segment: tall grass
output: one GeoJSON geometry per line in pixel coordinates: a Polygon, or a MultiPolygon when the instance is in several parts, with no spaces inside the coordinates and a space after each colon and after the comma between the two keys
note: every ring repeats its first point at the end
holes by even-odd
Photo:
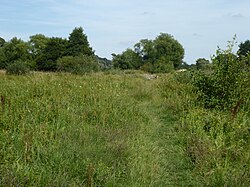
{"type": "MultiPolygon", "coordinates": [[[[156,111],[161,112],[162,97],[159,93],[159,84],[162,80],[147,81],[139,75],[135,76],[114,74],[116,75],[98,73],[81,76],[67,74],[38,73],[28,76],[14,76],[1,74],[0,81],[1,110],[0,117],[0,149],[0,168],[0,186],[164,186],[178,183],[179,179],[174,172],[175,166],[181,159],[173,163],[174,158],[169,158],[167,147],[172,137],[165,138],[166,134],[163,133],[165,122],[159,119],[156,111]]],[[[169,126],[176,120],[168,118],[169,126]]],[[[175,146],[171,144],[169,148],[175,146]]]]}
{"type": "Polygon", "coordinates": [[[249,180],[249,112],[239,112],[237,118],[232,121],[228,118],[228,114],[214,110],[207,110],[199,107],[193,102],[194,98],[189,73],[173,74],[160,74],[158,79],[146,80],[143,75],[138,72],[120,73],[102,73],[88,74],[81,76],[62,73],[37,73],[27,76],[14,76],[0,73],[0,186],[160,186],[249,186],[249,180]]]}

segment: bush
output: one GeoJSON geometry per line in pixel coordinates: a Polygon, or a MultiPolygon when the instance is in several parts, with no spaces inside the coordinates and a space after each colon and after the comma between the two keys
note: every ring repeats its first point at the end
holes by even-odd
{"type": "Polygon", "coordinates": [[[29,73],[30,71],[29,67],[28,66],[25,62],[21,61],[17,61],[13,63],[8,65],[6,68],[6,72],[7,74],[18,75],[24,75],[29,73]]]}
{"type": "Polygon", "coordinates": [[[100,66],[97,61],[95,57],[83,55],[79,56],[74,56],[76,57],[70,56],[66,56],[58,59],[57,62],[57,70],[60,71],[67,72],[75,74],[83,74],[91,72],[96,72],[100,70],[100,66]]]}
{"type": "Polygon", "coordinates": [[[228,49],[224,50],[218,49],[216,55],[212,59],[213,72],[207,74],[201,71],[195,73],[193,77],[194,79],[193,84],[195,88],[197,94],[198,100],[205,108],[233,109],[235,107],[239,107],[247,98],[249,87],[248,83],[249,83],[249,69],[246,65],[245,61],[235,55],[232,51],[233,46],[234,42],[231,42],[228,49]]]}

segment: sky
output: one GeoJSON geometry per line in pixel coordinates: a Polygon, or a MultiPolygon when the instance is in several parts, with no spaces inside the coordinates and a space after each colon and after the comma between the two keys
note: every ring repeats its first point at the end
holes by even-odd
{"type": "Polygon", "coordinates": [[[112,53],[118,54],[130,47],[131,48],[142,39],[153,39],[161,33],[166,33],[170,34],[183,45],[185,52],[185,56],[184,60],[189,64],[195,63],[198,58],[205,58],[209,59],[215,53],[218,46],[225,49],[227,41],[231,40],[236,33],[238,45],[246,40],[250,39],[250,0],[0,0],[0,36],[7,41],[14,37],[17,37],[27,41],[31,35],[39,34],[43,34],[49,37],[60,37],[67,38],[75,27],[83,27],[85,33],[88,37],[89,43],[98,56],[110,59],[112,53]]]}

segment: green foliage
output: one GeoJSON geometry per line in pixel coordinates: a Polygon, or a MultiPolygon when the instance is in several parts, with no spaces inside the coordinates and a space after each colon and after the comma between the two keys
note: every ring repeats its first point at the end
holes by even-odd
{"type": "Polygon", "coordinates": [[[67,48],[68,42],[66,39],[52,37],[52,38],[49,39],[46,46],[42,51],[42,55],[38,58],[37,63],[38,69],[40,70],[49,71],[53,71],[57,70],[57,67],[56,60],[64,56],[67,48]]]}
{"type": "Polygon", "coordinates": [[[184,57],[184,50],[181,44],[170,35],[168,34],[162,33],[153,40],[144,39],[142,40],[134,46],[134,50],[128,49],[120,55],[114,55],[113,60],[114,67],[117,67],[123,69],[141,69],[153,73],[163,73],[170,72],[174,69],[178,68],[182,64],[182,60],[184,57]]]}
{"type": "Polygon", "coordinates": [[[248,40],[244,41],[246,42],[240,44],[239,47],[239,48],[238,52],[237,52],[239,56],[245,56],[249,53],[250,49],[250,41],[248,40]]]}
{"type": "Polygon", "coordinates": [[[215,108],[217,107],[221,109],[231,109],[236,106],[238,102],[242,102],[247,98],[246,91],[247,93],[248,74],[249,70],[244,61],[232,53],[232,48],[234,43],[229,43],[229,49],[225,50],[218,49],[216,55],[212,58],[213,72],[206,75],[204,72],[199,72],[194,75],[194,81],[193,83],[195,87],[197,92],[198,100],[205,108],[215,108]]]}
{"type": "Polygon", "coordinates": [[[184,50],[180,43],[176,40],[170,35],[168,34],[162,33],[158,36],[157,36],[155,40],[142,40],[138,43],[135,46],[135,51],[142,57],[143,61],[143,69],[154,73],[160,73],[169,72],[181,65],[182,61],[184,57],[184,50]]]}
{"type": "Polygon", "coordinates": [[[131,49],[127,49],[127,50],[122,53],[123,54],[117,55],[113,54],[113,64],[114,68],[117,68],[125,70],[126,69],[139,69],[141,65],[142,61],[139,55],[131,49]]]}
{"type": "Polygon", "coordinates": [[[67,49],[66,54],[67,56],[71,56],[88,55],[94,55],[94,53],[92,49],[89,45],[89,43],[87,39],[87,37],[83,32],[83,28],[81,27],[77,28],[75,28],[72,32],[69,37],[67,49]]]}
{"type": "Polygon", "coordinates": [[[143,64],[144,64],[148,63],[153,64],[153,63],[156,59],[155,60],[156,54],[155,56],[156,52],[154,46],[154,44],[152,40],[145,39],[141,39],[143,40],[140,40],[140,42],[135,44],[134,47],[135,52],[141,57],[144,62],[143,64]]]}
{"type": "Polygon", "coordinates": [[[3,38],[0,37],[0,47],[3,47],[6,42],[3,38]]]}
{"type": "Polygon", "coordinates": [[[29,73],[30,71],[29,67],[28,66],[25,62],[18,60],[20,61],[17,61],[8,65],[6,68],[6,72],[7,74],[16,75],[24,75],[29,73]]]}
{"type": "MultiPolygon", "coordinates": [[[[31,36],[28,42],[25,42],[15,37],[8,42],[7,42],[2,38],[0,38],[0,69],[4,69],[10,64],[20,60],[26,62],[30,69],[34,70],[49,71],[57,71],[57,60],[65,56],[94,56],[89,58],[91,63],[85,63],[89,70],[86,70],[86,72],[98,69],[96,66],[96,63],[92,63],[94,58],[97,58],[98,62],[103,70],[108,69],[112,67],[111,61],[105,58],[101,58],[94,55],[94,51],[92,49],[89,45],[86,34],[83,33],[83,28],[79,27],[74,29],[67,40],[59,37],[55,37],[49,38],[42,34],[38,34],[31,36]]],[[[80,69],[78,67],[74,69],[80,69]]]]}
{"type": "Polygon", "coordinates": [[[45,49],[49,40],[49,38],[42,34],[35,34],[37,35],[30,36],[30,38],[29,42],[28,42],[31,47],[31,53],[33,57],[33,58],[35,61],[40,57],[42,56],[43,52],[45,49]]]}
{"type": "Polygon", "coordinates": [[[4,69],[6,67],[7,61],[3,47],[0,47],[0,69],[4,69]]]}
{"type": "Polygon", "coordinates": [[[181,65],[182,61],[184,57],[184,49],[180,43],[176,40],[174,39],[172,35],[162,33],[158,36],[157,36],[155,40],[153,41],[155,50],[156,52],[156,59],[160,59],[162,61],[164,58],[164,63],[173,64],[175,68],[176,68],[181,65]]]}
{"type": "Polygon", "coordinates": [[[173,63],[169,62],[171,63],[166,63],[165,59],[163,58],[161,58],[157,60],[156,63],[150,63],[148,62],[143,65],[140,69],[147,72],[152,73],[168,73],[173,71],[174,70],[174,66],[173,63]]]}
{"type": "Polygon", "coordinates": [[[96,55],[95,56],[95,57],[99,63],[102,70],[107,71],[105,70],[110,70],[113,66],[112,65],[112,61],[106,58],[102,58],[96,55]]]}
{"type": "Polygon", "coordinates": [[[192,65],[195,65],[193,64],[189,65],[189,64],[186,63],[188,62],[183,61],[182,62],[178,67],[177,69],[192,69],[192,65]]]}
{"type": "Polygon", "coordinates": [[[1,47],[1,53],[4,55],[0,59],[1,68],[5,68],[10,64],[20,60],[23,61],[28,61],[32,59],[31,55],[30,54],[30,48],[28,44],[20,39],[18,39],[15,37],[10,40],[10,41],[5,43],[3,47],[1,47]]]}
{"type": "Polygon", "coordinates": [[[100,70],[100,66],[96,58],[91,56],[82,55],[80,56],[66,56],[58,59],[57,62],[57,70],[60,71],[68,72],[76,74],[83,74],[91,72],[96,72],[100,70]]]}
{"type": "Polygon", "coordinates": [[[187,140],[187,152],[193,165],[194,174],[200,177],[204,182],[205,186],[249,186],[250,182],[250,162],[249,147],[250,143],[249,128],[249,116],[250,80],[249,67],[247,63],[249,58],[248,56],[237,56],[232,51],[234,44],[234,40],[228,44],[228,49],[224,50],[218,49],[216,54],[212,59],[213,72],[199,71],[193,74],[193,85],[196,91],[198,102],[202,104],[202,107],[195,105],[189,109],[186,115],[183,116],[182,122],[183,130],[185,131],[187,140]]]}
{"type": "Polygon", "coordinates": [[[196,60],[196,66],[198,70],[205,70],[210,68],[210,64],[209,60],[208,60],[204,58],[200,58],[196,60]]]}

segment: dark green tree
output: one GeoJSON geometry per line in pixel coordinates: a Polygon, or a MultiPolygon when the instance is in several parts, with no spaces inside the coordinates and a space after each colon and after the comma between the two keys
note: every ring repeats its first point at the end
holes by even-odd
{"type": "Polygon", "coordinates": [[[198,58],[196,61],[196,65],[197,69],[202,70],[207,69],[208,68],[210,64],[209,60],[208,60],[204,58],[198,58]]]}
{"type": "Polygon", "coordinates": [[[80,28],[75,28],[70,35],[68,41],[68,45],[67,50],[66,52],[67,56],[71,56],[88,55],[93,55],[94,53],[92,49],[89,45],[89,43],[86,35],[84,34],[83,29],[82,27],[78,27],[80,28]]]}
{"type": "Polygon", "coordinates": [[[48,71],[55,71],[57,68],[56,60],[64,56],[68,45],[68,41],[66,39],[55,37],[53,37],[49,39],[46,46],[42,51],[42,55],[37,59],[37,65],[39,70],[48,71]]]}
{"type": "Polygon", "coordinates": [[[3,56],[0,58],[1,68],[6,68],[6,66],[17,61],[30,62],[32,61],[32,57],[30,53],[30,48],[27,42],[22,41],[22,40],[15,37],[10,40],[10,41],[5,43],[3,47],[1,47],[1,52],[0,52],[3,56]]]}
{"type": "Polygon", "coordinates": [[[153,41],[152,40],[144,39],[142,40],[140,40],[140,42],[134,45],[134,51],[141,57],[144,62],[144,64],[147,63],[153,63],[156,59],[156,53],[153,41]]]}
{"type": "Polygon", "coordinates": [[[170,35],[165,33],[161,33],[159,36],[158,35],[154,41],[153,41],[156,53],[156,57],[154,58],[159,59],[164,63],[173,64],[174,68],[176,68],[182,64],[182,61],[184,57],[184,49],[181,44],[170,35]]]}
{"type": "Polygon", "coordinates": [[[134,48],[135,52],[139,54],[139,55],[142,59],[143,60],[141,69],[154,73],[159,72],[168,72],[179,67],[182,64],[184,56],[184,49],[181,44],[170,35],[165,33],[161,33],[160,35],[155,38],[157,39],[151,40],[145,39],[140,41],[139,43],[135,44],[134,48]]]}
{"type": "Polygon", "coordinates": [[[0,37],[0,47],[3,47],[4,43],[5,45],[5,40],[4,39],[0,37]]]}
{"type": "Polygon", "coordinates": [[[117,55],[113,54],[113,64],[115,68],[124,69],[139,69],[141,65],[142,61],[141,57],[135,52],[131,49],[127,49],[127,50],[122,53],[123,54],[117,55]]]}
{"type": "Polygon", "coordinates": [[[7,61],[6,58],[3,47],[0,47],[0,69],[4,69],[6,66],[7,61]]]}
{"type": "Polygon", "coordinates": [[[239,54],[237,55],[243,56],[244,55],[245,57],[250,50],[250,41],[248,40],[244,41],[246,42],[240,44],[239,47],[239,49],[237,53],[239,54]]]}

